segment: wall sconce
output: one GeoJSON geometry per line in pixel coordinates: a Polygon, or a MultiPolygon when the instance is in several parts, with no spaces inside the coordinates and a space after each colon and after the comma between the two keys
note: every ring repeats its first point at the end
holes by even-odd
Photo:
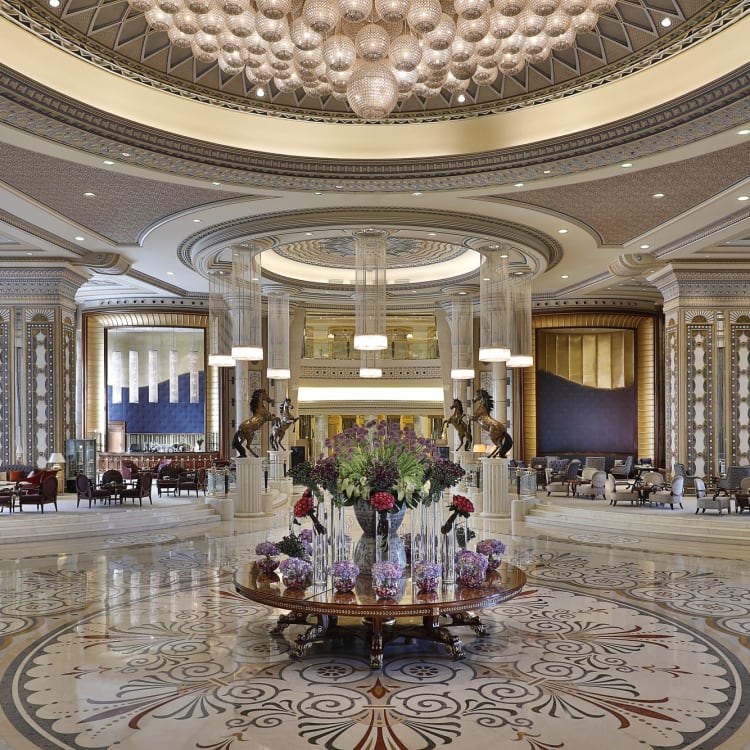
{"type": "Polygon", "coordinates": [[[232,292],[235,321],[231,356],[236,360],[259,361],[263,359],[264,353],[262,342],[261,275],[261,249],[256,247],[232,246],[232,292]]]}

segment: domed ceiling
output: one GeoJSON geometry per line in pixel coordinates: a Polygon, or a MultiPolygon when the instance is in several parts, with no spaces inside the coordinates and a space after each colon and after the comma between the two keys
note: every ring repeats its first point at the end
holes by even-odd
{"type": "MultiPolygon", "coordinates": [[[[466,91],[452,93],[444,88],[429,97],[413,96],[399,104],[387,120],[394,122],[468,117],[497,112],[565,96],[580,90],[595,87],[658,61],[705,38],[730,19],[737,4],[719,0],[705,3],[694,0],[621,0],[600,18],[592,32],[578,34],[572,47],[555,51],[546,59],[526,65],[517,73],[499,76],[489,85],[470,84],[466,91]]],[[[165,32],[151,29],[143,13],[133,9],[126,0],[63,0],[56,9],[39,0],[25,0],[9,11],[28,18],[46,38],[106,67],[168,91],[236,109],[275,114],[293,118],[337,120],[357,120],[345,102],[330,95],[317,97],[300,89],[285,93],[272,84],[263,87],[263,97],[258,95],[258,86],[242,73],[229,74],[215,62],[197,61],[190,48],[174,46],[165,32]]],[[[287,17],[301,14],[302,2],[295,3],[287,17]]],[[[171,1],[163,7],[183,7],[182,0],[171,1]]],[[[452,2],[443,1],[443,9],[452,10],[452,2]]]]}

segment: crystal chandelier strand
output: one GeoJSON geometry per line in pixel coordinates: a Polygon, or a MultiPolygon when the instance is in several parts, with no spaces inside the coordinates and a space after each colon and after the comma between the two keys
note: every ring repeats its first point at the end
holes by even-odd
{"type": "Polygon", "coordinates": [[[553,52],[574,46],[577,34],[592,32],[601,14],[613,11],[616,0],[460,0],[441,4],[440,0],[127,0],[133,9],[143,13],[151,29],[166,33],[171,44],[191,51],[195,59],[204,64],[216,62],[226,75],[245,74],[251,85],[261,88],[270,84],[279,92],[303,91],[309,96],[345,99],[359,119],[377,121],[386,118],[400,102],[414,96],[428,98],[443,91],[461,96],[471,85],[491,85],[499,75],[514,76],[530,63],[541,63],[553,52]]]}

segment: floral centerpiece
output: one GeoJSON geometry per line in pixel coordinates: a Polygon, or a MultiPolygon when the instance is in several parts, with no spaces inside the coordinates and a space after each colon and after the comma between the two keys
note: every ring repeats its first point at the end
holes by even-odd
{"type": "Polygon", "coordinates": [[[283,553],[293,558],[306,559],[310,557],[312,553],[312,545],[294,534],[290,534],[283,537],[281,541],[277,543],[279,550],[283,553]]]}
{"type": "Polygon", "coordinates": [[[265,541],[258,544],[255,549],[256,554],[262,556],[257,564],[260,570],[265,573],[269,574],[276,570],[279,564],[277,557],[281,554],[281,550],[276,543],[269,541],[265,541]]]}
{"type": "Polygon", "coordinates": [[[488,564],[487,558],[480,553],[468,550],[463,550],[456,555],[456,580],[458,585],[473,588],[479,588],[484,582],[488,564]]]}
{"type": "Polygon", "coordinates": [[[356,563],[348,560],[341,560],[333,563],[330,567],[329,571],[332,578],[332,583],[335,590],[340,593],[350,592],[354,589],[359,572],[359,568],[356,563]]]}
{"type": "Polygon", "coordinates": [[[393,598],[398,594],[400,582],[403,573],[403,569],[401,565],[397,563],[389,561],[376,562],[372,566],[372,584],[373,590],[377,597],[382,598],[393,598]]]}
{"type": "MultiPolygon", "coordinates": [[[[306,488],[303,494],[295,504],[293,510],[295,523],[299,524],[299,519],[307,516],[312,520],[315,533],[325,535],[326,531],[325,527],[318,519],[315,509],[315,501],[313,492],[311,488],[306,488]]],[[[308,541],[312,541],[310,538],[308,541]]]]}
{"type": "Polygon", "coordinates": [[[296,557],[288,557],[281,562],[279,569],[281,573],[283,582],[286,587],[290,589],[305,589],[310,581],[312,571],[312,566],[310,562],[296,557]]]}
{"type": "Polygon", "coordinates": [[[430,561],[426,560],[420,560],[415,564],[413,573],[415,585],[420,593],[432,593],[436,591],[440,583],[441,567],[438,563],[430,561]]]}
{"type": "Polygon", "coordinates": [[[435,457],[428,466],[425,475],[426,482],[429,482],[429,494],[427,500],[428,503],[435,499],[439,498],[443,491],[449,487],[455,486],[458,482],[465,474],[465,470],[458,464],[452,461],[439,457],[435,457]]]}
{"type": "Polygon", "coordinates": [[[488,570],[496,570],[500,565],[501,561],[500,557],[505,551],[505,546],[503,542],[497,539],[491,538],[484,539],[477,543],[476,548],[477,552],[487,557],[488,561],[488,570]]]}

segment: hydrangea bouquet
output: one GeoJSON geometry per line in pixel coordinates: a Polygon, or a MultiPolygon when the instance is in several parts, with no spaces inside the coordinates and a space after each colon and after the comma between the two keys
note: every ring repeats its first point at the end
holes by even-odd
{"type": "Polygon", "coordinates": [[[477,543],[476,548],[477,552],[487,557],[489,570],[496,570],[499,566],[501,562],[501,557],[505,551],[505,545],[502,541],[492,538],[484,539],[477,543]]]}

